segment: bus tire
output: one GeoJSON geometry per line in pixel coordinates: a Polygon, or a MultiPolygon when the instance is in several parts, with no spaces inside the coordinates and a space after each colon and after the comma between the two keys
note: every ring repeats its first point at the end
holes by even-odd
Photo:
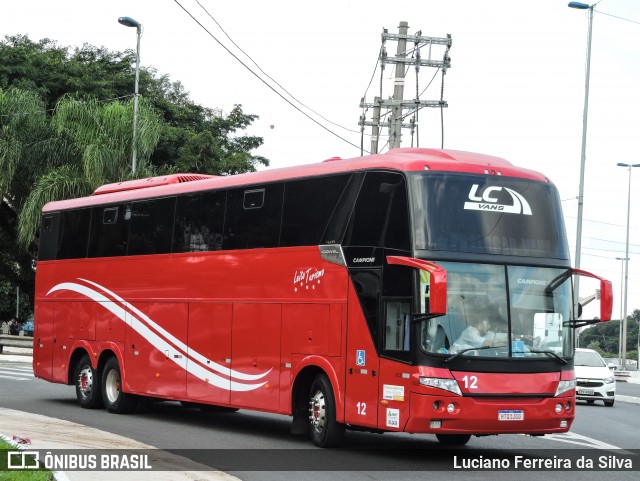
{"type": "Polygon", "coordinates": [[[471,437],[471,435],[463,434],[435,434],[439,442],[446,445],[454,445],[459,446],[467,444],[471,437]]]}
{"type": "Polygon", "coordinates": [[[336,422],[336,412],[335,399],[330,381],[325,374],[318,374],[311,385],[310,394],[309,409],[311,425],[310,433],[311,439],[316,446],[326,448],[339,446],[344,441],[345,428],[344,424],[336,422]]]}
{"type": "Polygon", "coordinates": [[[93,409],[102,407],[101,381],[99,371],[93,368],[91,362],[90,357],[85,353],[75,366],[74,375],[74,380],[77,399],[80,406],[87,409],[93,409]]]}
{"type": "Polygon", "coordinates": [[[122,391],[121,379],[122,380],[119,364],[115,357],[110,357],[105,365],[102,374],[102,395],[104,404],[107,410],[112,413],[121,414],[131,413],[136,409],[138,400],[137,396],[122,391]]]}

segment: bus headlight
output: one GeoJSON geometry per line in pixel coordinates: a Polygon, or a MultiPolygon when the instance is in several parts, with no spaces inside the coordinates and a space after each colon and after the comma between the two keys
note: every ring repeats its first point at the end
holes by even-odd
{"type": "Polygon", "coordinates": [[[568,380],[560,381],[557,388],[555,395],[556,397],[572,389],[576,389],[576,381],[575,379],[573,380],[568,380]]]}
{"type": "Polygon", "coordinates": [[[445,390],[461,396],[462,394],[458,384],[456,380],[454,379],[431,378],[427,377],[419,377],[419,383],[425,386],[432,387],[445,390]]]}

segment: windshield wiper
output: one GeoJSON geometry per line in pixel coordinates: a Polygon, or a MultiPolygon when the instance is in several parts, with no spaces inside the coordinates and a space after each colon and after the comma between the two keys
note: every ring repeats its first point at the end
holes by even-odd
{"type": "Polygon", "coordinates": [[[470,351],[481,350],[500,348],[502,348],[506,347],[505,345],[501,345],[499,346],[485,346],[469,348],[464,349],[443,360],[444,363],[449,363],[447,362],[451,361],[462,354],[463,354],[470,351]]]}
{"type": "Polygon", "coordinates": [[[551,356],[555,358],[561,363],[565,365],[569,362],[552,351],[548,350],[529,350],[528,352],[534,353],[545,354],[551,355],[551,356]]]}

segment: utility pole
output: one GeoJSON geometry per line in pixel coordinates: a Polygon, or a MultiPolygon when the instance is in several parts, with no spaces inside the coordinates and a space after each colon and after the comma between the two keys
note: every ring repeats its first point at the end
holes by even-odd
{"type": "Polygon", "coordinates": [[[380,121],[381,99],[380,97],[374,97],[374,103],[372,121],[371,152],[373,154],[378,154],[378,147],[379,133],[380,127],[379,125],[380,121]]]}
{"type": "Polygon", "coordinates": [[[445,100],[420,100],[418,89],[418,71],[421,66],[440,68],[445,72],[451,65],[451,60],[448,53],[452,43],[450,34],[445,38],[422,36],[420,31],[415,35],[407,34],[409,26],[407,22],[401,20],[398,34],[389,34],[387,29],[383,29],[382,38],[382,46],[378,60],[381,65],[380,95],[375,97],[373,103],[367,103],[365,97],[361,99],[360,107],[364,109],[373,109],[372,120],[368,122],[363,114],[358,124],[372,127],[371,140],[371,153],[378,153],[380,149],[380,128],[384,122],[389,128],[389,148],[396,148],[401,146],[402,136],[402,129],[410,129],[413,133],[418,126],[416,121],[404,122],[406,116],[404,112],[408,110],[415,112],[425,107],[442,108],[449,106],[445,100]],[[395,64],[395,71],[393,95],[387,99],[382,99],[382,75],[386,64],[395,64]],[[416,66],[416,99],[404,100],[405,70],[410,66],[416,66]],[[431,55],[431,50],[434,45],[444,46],[445,50],[442,60],[432,60],[431,55]],[[387,56],[385,45],[386,41],[397,41],[396,55],[392,57],[387,56]],[[429,53],[425,58],[420,53],[420,49],[429,46],[429,53]],[[415,45],[412,49],[407,50],[407,45],[411,42],[415,45]],[[381,120],[387,116],[387,121],[381,120]],[[385,108],[385,115],[381,112],[385,108]]]}
{"type": "Polygon", "coordinates": [[[395,60],[397,60],[395,73],[393,99],[395,101],[392,107],[392,114],[390,138],[390,148],[398,148],[401,144],[401,132],[403,116],[403,109],[399,102],[403,100],[404,92],[405,70],[404,63],[400,61],[406,59],[407,53],[406,49],[407,41],[408,23],[405,21],[401,21],[399,27],[399,37],[397,43],[397,48],[395,60]]]}

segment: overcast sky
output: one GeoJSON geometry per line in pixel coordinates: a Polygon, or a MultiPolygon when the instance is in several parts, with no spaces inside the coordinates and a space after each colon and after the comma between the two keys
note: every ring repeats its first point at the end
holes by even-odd
{"type": "MultiPolygon", "coordinates": [[[[536,2],[516,2],[512,0],[406,0],[402,2],[330,0],[320,2],[247,0],[243,1],[183,0],[56,0],[20,0],[4,10],[0,19],[1,35],[26,34],[33,40],[49,37],[64,46],[79,46],[85,43],[115,51],[135,48],[135,29],[121,26],[116,19],[127,15],[142,23],[141,64],[182,83],[195,102],[227,112],[240,103],[245,112],[260,116],[249,132],[264,137],[264,145],[255,153],[270,158],[272,168],[315,162],[334,156],[347,158],[359,155],[360,138],[358,124],[359,106],[376,66],[383,27],[395,34],[400,21],[409,22],[409,33],[437,37],[452,35],[452,66],[445,77],[444,98],[450,107],[444,111],[444,148],[473,151],[503,157],[517,165],[543,172],[559,187],[572,253],[575,249],[588,19],[587,12],[568,8],[566,0],[540,0],[536,2]],[[327,121],[291,100],[337,136],[314,123],[272,91],[220,46],[214,36],[268,81],[218,27],[211,17],[267,74],[327,121]],[[179,6],[178,1],[210,32],[205,31],[179,6]]],[[[614,318],[620,316],[621,264],[615,257],[624,257],[628,172],[615,163],[640,163],[640,3],[636,0],[603,0],[596,6],[593,33],[584,212],[582,268],[611,279],[615,288],[614,318]]],[[[640,168],[636,168],[632,179],[629,281],[629,313],[640,307],[640,168]]],[[[440,110],[420,111],[420,147],[441,147],[440,110]]],[[[440,75],[420,98],[433,101],[440,98],[440,75]]],[[[370,103],[379,91],[380,73],[378,68],[366,98],[370,103]]],[[[424,68],[419,75],[420,91],[426,86],[436,70],[424,68]]],[[[392,84],[392,66],[386,68],[383,82],[387,90],[392,84]]],[[[407,82],[405,98],[415,97],[415,79],[407,82]]],[[[387,50],[393,56],[397,44],[388,41],[387,50]]],[[[432,57],[441,59],[442,49],[432,49],[432,57]]],[[[410,136],[405,133],[403,146],[410,146],[410,136]]]]}

